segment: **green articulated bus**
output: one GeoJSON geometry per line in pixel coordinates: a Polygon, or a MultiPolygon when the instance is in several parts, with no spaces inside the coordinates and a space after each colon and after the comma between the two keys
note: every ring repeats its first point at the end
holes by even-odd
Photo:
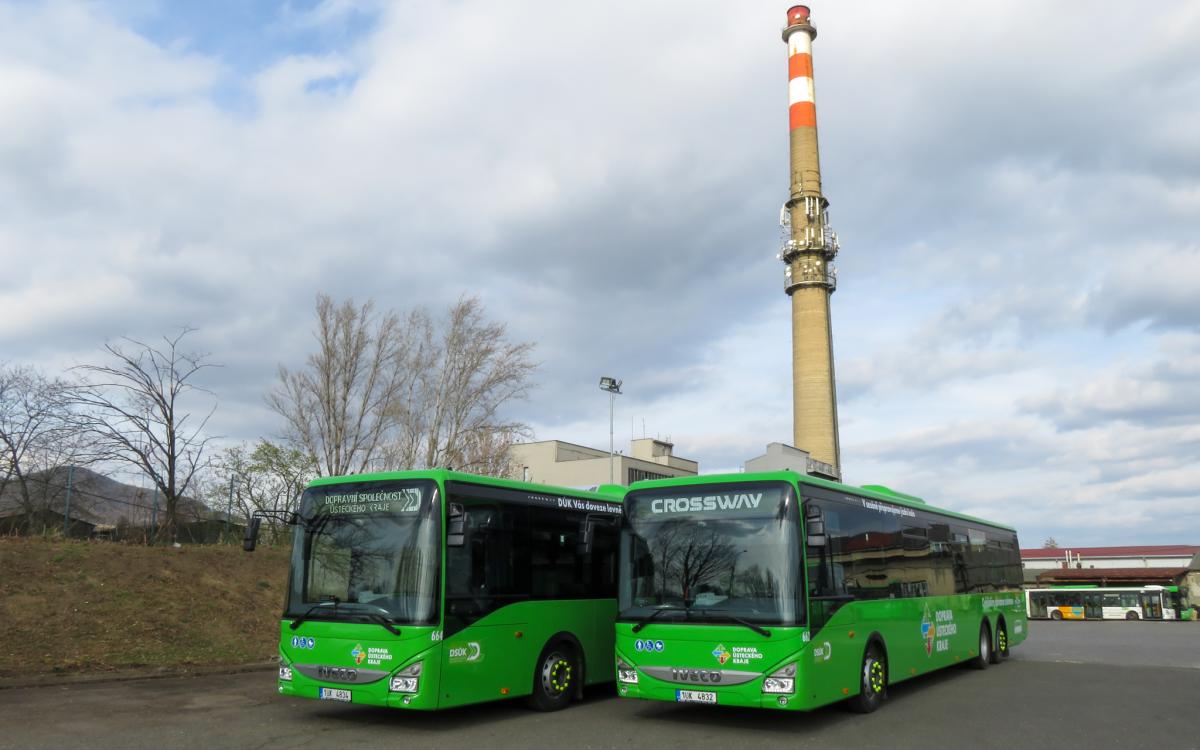
{"type": "MultiPolygon", "coordinates": [[[[544,710],[563,708],[589,683],[610,682],[616,608],[616,556],[622,487],[587,492],[432,470],[318,479],[303,492],[297,512],[283,519],[295,525],[288,596],[281,626],[278,690],[283,695],[403,708],[429,710],[525,695],[533,707],[544,710]]],[[[247,529],[245,549],[253,550],[261,518],[256,516],[247,529]]]]}
{"type": "Polygon", "coordinates": [[[1013,528],[928,506],[920,499],[879,486],[854,487],[786,471],[646,481],[633,484],[625,498],[620,544],[616,660],[618,692],[622,697],[707,704],[805,710],[847,699],[855,710],[871,712],[886,698],[887,685],[961,662],[983,668],[1007,655],[1028,634],[1018,540],[1013,528]]]}

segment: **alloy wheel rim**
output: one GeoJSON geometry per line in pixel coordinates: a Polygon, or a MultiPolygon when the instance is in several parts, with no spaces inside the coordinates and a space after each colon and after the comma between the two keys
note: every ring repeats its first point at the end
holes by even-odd
{"type": "Polygon", "coordinates": [[[547,693],[554,695],[561,695],[569,688],[572,674],[572,666],[569,660],[556,654],[546,660],[542,673],[543,686],[547,693]]]}
{"type": "Polygon", "coordinates": [[[868,671],[868,675],[869,685],[873,692],[877,694],[882,693],[885,682],[883,664],[877,660],[871,660],[868,671]]]}

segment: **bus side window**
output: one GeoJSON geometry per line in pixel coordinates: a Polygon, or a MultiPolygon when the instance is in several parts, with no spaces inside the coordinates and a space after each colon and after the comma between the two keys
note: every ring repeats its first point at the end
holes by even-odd
{"type": "Polygon", "coordinates": [[[611,519],[602,519],[595,522],[590,553],[590,596],[595,596],[617,598],[617,560],[619,529],[619,519],[615,517],[611,519]]]}
{"type": "Polygon", "coordinates": [[[583,598],[587,585],[583,563],[577,552],[581,534],[579,513],[559,509],[535,508],[530,511],[532,520],[531,529],[531,556],[532,596],[536,599],[583,598]]]}
{"type": "Polygon", "coordinates": [[[465,512],[465,544],[447,549],[445,634],[449,637],[486,615],[505,605],[530,598],[531,545],[529,535],[529,510],[526,506],[452,495],[451,500],[462,504],[465,512]]]}

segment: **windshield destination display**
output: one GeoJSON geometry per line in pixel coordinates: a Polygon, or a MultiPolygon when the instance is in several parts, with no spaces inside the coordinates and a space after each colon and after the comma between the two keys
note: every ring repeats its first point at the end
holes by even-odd
{"type": "Polygon", "coordinates": [[[423,492],[418,488],[404,488],[400,489],[334,494],[315,499],[314,504],[318,511],[333,515],[371,513],[415,513],[419,510],[423,492]]]}

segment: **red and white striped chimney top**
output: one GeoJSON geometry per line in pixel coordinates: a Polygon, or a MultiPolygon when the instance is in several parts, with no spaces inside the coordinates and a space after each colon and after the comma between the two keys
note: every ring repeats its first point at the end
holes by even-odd
{"type": "Polygon", "coordinates": [[[796,5],[788,9],[788,25],[804,24],[809,22],[810,10],[808,6],[802,5],[796,5]]]}

